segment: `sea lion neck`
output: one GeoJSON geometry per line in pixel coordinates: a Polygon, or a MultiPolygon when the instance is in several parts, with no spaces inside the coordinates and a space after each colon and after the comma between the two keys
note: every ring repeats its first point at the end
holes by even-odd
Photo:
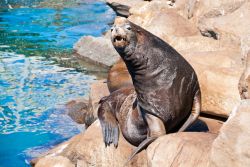
{"type": "Polygon", "coordinates": [[[149,44],[150,38],[148,38],[147,31],[136,25],[130,22],[131,27],[133,32],[134,32],[134,36],[131,38],[130,43],[127,47],[123,50],[118,51],[120,55],[126,64],[129,71],[132,76],[136,74],[144,74],[148,71],[147,70],[149,55],[147,54],[148,50],[150,50],[149,44]]]}

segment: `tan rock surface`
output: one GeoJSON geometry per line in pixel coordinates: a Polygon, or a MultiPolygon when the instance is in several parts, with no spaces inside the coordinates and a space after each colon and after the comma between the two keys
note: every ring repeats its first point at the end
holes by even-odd
{"type": "Polygon", "coordinates": [[[80,124],[85,124],[85,127],[87,127],[91,124],[92,124],[95,119],[93,113],[92,109],[90,107],[89,100],[85,99],[76,99],[71,101],[66,104],[66,111],[69,116],[76,122],[80,124]]]}
{"type": "Polygon", "coordinates": [[[195,52],[200,52],[219,51],[226,51],[231,50],[240,51],[240,43],[236,44],[235,43],[235,42],[224,40],[215,40],[211,38],[205,37],[198,35],[197,36],[181,37],[161,38],[168,43],[178,51],[180,52],[184,51],[195,52]]]}
{"type": "Polygon", "coordinates": [[[250,2],[246,2],[246,3],[241,4],[241,6],[236,10],[229,14],[220,16],[221,17],[212,17],[206,16],[202,17],[199,21],[199,28],[201,32],[205,35],[209,36],[209,34],[214,33],[217,37],[218,39],[229,38],[236,41],[240,41],[243,37],[250,36],[250,18],[249,20],[250,14],[250,2]]]}
{"type": "Polygon", "coordinates": [[[246,2],[248,0],[208,0],[204,1],[194,0],[176,0],[174,4],[174,9],[176,9],[178,13],[184,17],[189,19],[192,23],[196,25],[198,22],[200,17],[216,17],[226,15],[226,14],[231,13],[239,8],[242,4],[246,2]]]}
{"type": "Polygon", "coordinates": [[[190,62],[194,68],[198,75],[198,79],[200,84],[202,97],[202,112],[204,112],[210,114],[224,117],[228,117],[234,106],[238,104],[241,100],[238,88],[239,79],[240,79],[242,72],[243,71],[238,68],[221,68],[216,66],[210,65],[200,64],[196,62],[192,61],[190,61],[190,62]]]}
{"type": "Polygon", "coordinates": [[[102,66],[108,68],[113,65],[116,61],[118,61],[120,57],[114,48],[111,42],[111,40],[105,37],[99,37],[85,36],[77,40],[79,41],[75,43],[74,48],[75,52],[78,54],[78,57],[87,61],[89,61],[102,66]]]}
{"type": "Polygon", "coordinates": [[[106,3],[116,12],[118,16],[128,17],[130,15],[129,10],[132,6],[139,5],[139,4],[141,5],[148,2],[141,0],[106,0],[106,3]]]}
{"type": "Polygon", "coordinates": [[[244,73],[243,71],[242,75],[240,79],[239,86],[239,91],[242,99],[249,99],[250,97],[250,51],[249,49],[247,56],[246,57],[245,64],[244,73]]]}
{"type": "MultiPolygon", "coordinates": [[[[74,137],[67,142],[63,143],[51,150],[43,157],[39,158],[38,163],[41,161],[43,162],[49,157],[51,160],[56,161],[57,156],[62,156],[68,159],[75,165],[77,164],[80,167],[96,166],[97,167],[122,167],[125,163],[132,152],[134,148],[133,146],[126,142],[122,135],[120,135],[118,148],[116,148],[112,145],[109,147],[105,147],[102,136],[101,127],[99,121],[97,121],[88,128],[84,134],[80,134],[74,137]]],[[[128,166],[138,167],[142,167],[147,166],[146,153],[143,151],[133,159],[128,166]]]]}
{"type": "Polygon", "coordinates": [[[38,161],[36,165],[34,166],[37,167],[75,167],[71,162],[70,160],[62,156],[55,156],[51,157],[46,157],[38,161]]]}
{"type": "Polygon", "coordinates": [[[164,39],[168,39],[169,37],[170,36],[181,37],[199,35],[199,33],[198,29],[184,18],[178,14],[175,10],[169,9],[167,10],[160,10],[150,11],[150,13],[145,13],[146,16],[143,16],[143,13],[139,15],[135,15],[135,14],[129,17],[129,20],[138,25],[139,25],[149,31],[155,35],[164,39]]]}
{"type": "Polygon", "coordinates": [[[110,94],[107,86],[106,80],[99,80],[97,81],[92,84],[91,83],[90,90],[89,101],[91,108],[92,111],[95,118],[97,118],[97,110],[99,105],[98,104],[101,98],[105,96],[108,96],[110,94]]]}
{"type": "Polygon", "coordinates": [[[88,99],[76,99],[69,102],[65,105],[65,108],[68,115],[76,122],[80,124],[85,124],[85,128],[89,127],[97,118],[97,114],[98,104],[101,98],[109,95],[109,91],[107,85],[106,80],[97,80],[97,81],[91,84],[90,87],[90,94],[88,99]]]}
{"type": "MultiPolygon", "coordinates": [[[[122,135],[120,135],[118,148],[116,148],[112,145],[109,147],[105,147],[103,140],[99,121],[95,121],[86,131],[87,132],[75,136],[68,141],[61,144],[51,150],[43,156],[37,159],[33,160],[33,164],[35,167],[46,166],[50,167],[50,164],[58,164],[62,163],[64,165],[73,164],[82,167],[94,166],[99,167],[116,167],[123,166],[129,156],[135,147],[126,142],[122,135]]],[[[210,149],[211,142],[215,138],[216,134],[199,132],[185,132],[181,133],[168,134],[158,139],[150,145],[146,152],[145,150],[135,156],[128,166],[138,167],[155,166],[159,165],[168,166],[172,163],[176,166],[177,164],[182,165],[191,165],[196,163],[200,165],[207,164],[207,155],[210,149]]]]}
{"type": "Polygon", "coordinates": [[[250,129],[249,125],[250,111],[250,100],[242,100],[239,106],[233,111],[228,120],[222,127],[218,136],[215,140],[212,146],[211,153],[210,158],[211,156],[211,162],[210,167],[227,167],[231,166],[236,167],[246,167],[250,166],[250,143],[249,145],[250,137],[250,129]]]}
{"type": "MultiPolygon", "coordinates": [[[[235,50],[240,50],[241,45],[240,40],[236,37],[232,35],[222,39],[218,40],[207,38],[201,35],[197,28],[197,24],[180,15],[178,10],[183,10],[176,7],[170,7],[167,1],[150,1],[152,2],[142,5],[135,6],[130,9],[130,13],[132,14],[128,19],[134,23],[144,28],[155,35],[167,42],[172,46],[178,51],[185,50],[206,51],[228,50],[228,48],[235,50]]],[[[194,0],[187,0],[184,2],[183,0],[183,5],[186,6],[192,5],[192,3],[199,3],[194,0]]],[[[178,1],[175,3],[178,4],[178,1]]],[[[195,18],[198,19],[198,17],[195,18]]]]}
{"type": "Polygon", "coordinates": [[[240,94],[238,87],[239,82],[243,71],[243,66],[241,60],[240,52],[236,51],[232,51],[228,50],[229,51],[221,51],[207,52],[187,53],[185,50],[182,54],[193,67],[197,73],[201,89],[202,95],[202,112],[210,114],[224,117],[228,117],[235,105],[239,103],[241,99],[240,94]]]}
{"type": "Polygon", "coordinates": [[[204,167],[208,166],[209,160],[209,154],[211,147],[211,145],[217,135],[209,133],[186,132],[178,133],[166,135],[159,138],[150,145],[147,149],[148,163],[150,167],[158,167],[162,166],[167,167],[191,167],[195,166],[204,167]]]}

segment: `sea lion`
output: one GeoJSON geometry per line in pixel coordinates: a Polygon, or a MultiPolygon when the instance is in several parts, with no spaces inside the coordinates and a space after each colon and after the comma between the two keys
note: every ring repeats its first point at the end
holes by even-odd
{"type": "MultiPolygon", "coordinates": [[[[136,94],[134,106],[141,115],[147,126],[147,138],[142,141],[138,141],[140,144],[130,158],[130,159],[138,152],[158,137],[170,132],[183,131],[197,119],[200,113],[201,105],[201,98],[200,89],[196,73],[189,63],[173,48],[168,44],[154,35],[124,18],[119,17],[115,20],[114,25],[111,29],[111,39],[114,47],[124,61],[127,67],[132,79],[136,94]]],[[[110,138],[113,134],[112,130],[106,129],[104,134],[104,142],[108,145],[112,143],[116,143],[117,137],[110,138]]],[[[102,117],[99,117],[100,121],[108,124],[114,121],[114,116],[108,114],[109,112],[102,110],[102,117]]]]}

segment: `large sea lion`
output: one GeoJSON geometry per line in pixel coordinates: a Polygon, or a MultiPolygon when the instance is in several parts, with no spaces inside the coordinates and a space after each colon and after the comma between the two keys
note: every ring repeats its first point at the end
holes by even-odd
{"type": "MultiPolygon", "coordinates": [[[[136,97],[129,107],[123,107],[123,113],[125,109],[129,110],[133,109],[135,115],[139,115],[145,123],[144,125],[147,129],[147,137],[145,138],[136,136],[140,133],[140,128],[132,126],[127,127],[130,131],[134,132],[138,141],[132,141],[135,143],[140,143],[131,158],[139,151],[153,141],[158,137],[170,132],[183,131],[197,119],[200,113],[201,105],[201,95],[198,80],[195,71],[191,66],[176,50],[159,38],[140,27],[128,21],[127,19],[119,17],[115,20],[114,25],[111,30],[111,38],[113,45],[125,63],[131,76],[135,90],[136,97]]],[[[102,101],[98,112],[100,121],[101,121],[103,130],[104,142],[108,145],[112,143],[116,145],[118,138],[114,134],[113,125],[119,123],[122,132],[123,123],[124,121],[117,119],[117,112],[111,112],[108,110],[117,110],[113,107],[103,107],[102,101]]],[[[131,119],[136,122],[137,120],[129,116],[121,117],[124,119],[131,119]]],[[[110,101],[114,101],[116,99],[109,99],[110,101]]],[[[117,95],[116,100],[120,98],[117,95]]],[[[146,130],[142,128],[143,133],[146,130]]],[[[113,97],[112,93],[109,97],[113,97]]],[[[133,135],[129,137],[133,138],[133,135]]]]}

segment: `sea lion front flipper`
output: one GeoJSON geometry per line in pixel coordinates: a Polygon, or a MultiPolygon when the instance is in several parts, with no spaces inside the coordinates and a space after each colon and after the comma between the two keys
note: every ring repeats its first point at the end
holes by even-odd
{"type": "Polygon", "coordinates": [[[102,101],[98,109],[98,117],[100,121],[102,129],[103,137],[104,142],[107,147],[108,144],[108,146],[113,143],[116,148],[118,146],[119,132],[119,128],[118,123],[115,117],[112,112],[108,102],[102,101]]]}
{"type": "Polygon", "coordinates": [[[182,132],[191,125],[197,120],[200,114],[201,108],[201,95],[200,90],[198,90],[195,95],[194,97],[192,110],[190,115],[186,121],[179,130],[178,132],[182,132]]]}

